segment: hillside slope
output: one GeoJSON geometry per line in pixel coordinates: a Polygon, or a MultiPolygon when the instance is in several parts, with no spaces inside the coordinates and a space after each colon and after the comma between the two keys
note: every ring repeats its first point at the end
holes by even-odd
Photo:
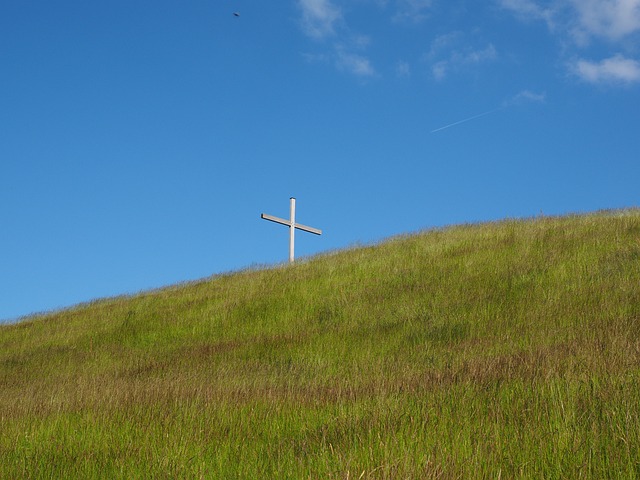
{"type": "Polygon", "coordinates": [[[640,476],[640,210],[627,210],[557,218],[543,218],[451,227],[392,239],[378,245],[323,255],[289,266],[241,272],[134,296],[106,300],[0,327],[0,478],[631,478],[640,476]]]}

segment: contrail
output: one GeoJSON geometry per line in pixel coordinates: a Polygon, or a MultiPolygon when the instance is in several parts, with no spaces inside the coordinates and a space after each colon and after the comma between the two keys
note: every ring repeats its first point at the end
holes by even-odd
{"type": "Polygon", "coordinates": [[[500,108],[493,109],[489,111],[473,116],[447,125],[436,129],[431,131],[430,133],[434,133],[454,126],[473,120],[490,114],[502,109],[504,107],[498,107],[500,108]]]}

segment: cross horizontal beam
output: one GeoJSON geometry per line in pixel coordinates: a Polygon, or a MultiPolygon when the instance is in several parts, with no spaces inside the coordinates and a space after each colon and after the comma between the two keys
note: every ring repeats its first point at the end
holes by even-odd
{"type": "MultiPolygon", "coordinates": [[[[263,213],[260,218],[281,224],[291,227],[291,221],[263,213]]],[[[318,235],[322,235],[322,230],[296,223],[295,222],[295,228],[309,232],[318,235]]]]}

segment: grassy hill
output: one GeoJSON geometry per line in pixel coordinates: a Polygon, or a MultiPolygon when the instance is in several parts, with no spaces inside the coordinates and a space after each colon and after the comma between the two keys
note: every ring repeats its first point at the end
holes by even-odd
{"type": "Polygon", "coordinates": [[[573,478],[638,478],[640,472],[640,210],[628,210],[558,218],[543,218],[451,227],[392,239],[379,245],[322,255],[291,266],[240,272],[134,296],[106,300],[0,327],[0,478],[573,478]]]}

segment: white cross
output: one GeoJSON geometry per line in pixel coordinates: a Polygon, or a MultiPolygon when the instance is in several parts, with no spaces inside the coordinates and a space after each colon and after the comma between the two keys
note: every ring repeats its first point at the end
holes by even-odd
{"type": "Polygon", "coordinates": [[[322,230],[295,223],[295,197],[290,197],[290,220],[280,218],[265,214],[261,214],[261,218],[267,220],[288,226],[290,229],[289,254],[289,261],[294,262],[294,239],[295,229],[299,229],[318,235],[322,234],[322,230]]]}

